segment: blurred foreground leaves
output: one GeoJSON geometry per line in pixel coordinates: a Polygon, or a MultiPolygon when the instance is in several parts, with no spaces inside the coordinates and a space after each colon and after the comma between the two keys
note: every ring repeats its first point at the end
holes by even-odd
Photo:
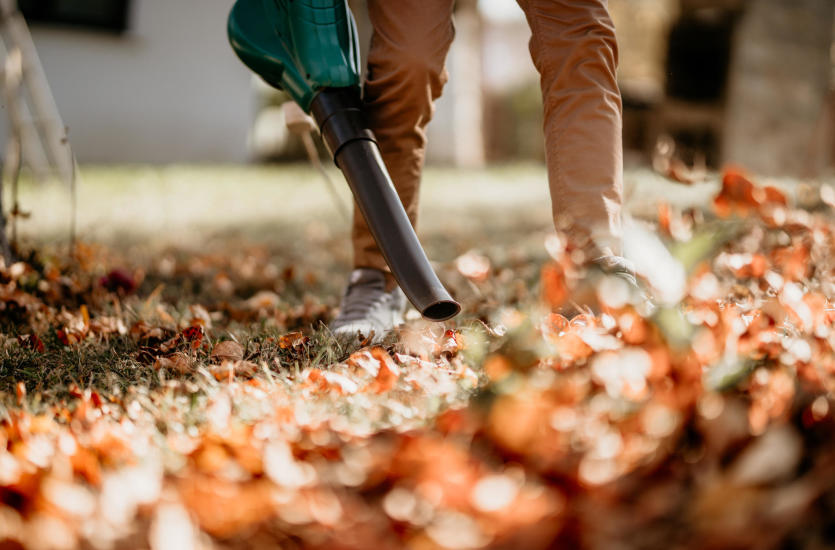
{"type": "Polygon", "coordinates": [[[715,216],[661,206],[658,227],[630,229],[642,290],[578,261],[577,251],[557,235],[545,243],[550,259],[541,266],[516,253],[500,262],[473,250],[442,269],[466,307],[460,325],[443,327],[414,320],[380,344],[335,342],[321,323],[334,314],[326,301],[288,289],[314,285],[287,267],[282,271],[256,252],[242,258],[196,256],[181,262],[162,257],[155,268],[118,266],[108,251],[84,246],[70,266],[44,257],[0,269],[4,406],[0,442],[0,546],[12,548],[695,548],[827,548],[835,544],[835,428],[831,399],[835,381],[835,282],[835,217],[793,208],[777,189],[757,187],[737,171],[729,171],[715,203],[715,216]],[[167,292],[187,284],[207,286],[191,304],[167,292]]]}

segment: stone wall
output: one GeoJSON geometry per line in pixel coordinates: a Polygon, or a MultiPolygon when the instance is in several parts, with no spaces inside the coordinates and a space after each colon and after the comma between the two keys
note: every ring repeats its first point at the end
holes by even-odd
{"type": "Polygon", "coordinates": [[[832,116],[827,116],[832,70],[833,22],[835,18],[835,3],[831,0],[750,0],[736,33],[728,96],[723,158],[727,162],[739,164],[753,172],[765,175],[817,176],[830,161],[831,142],[828,136],[832,116]]]}

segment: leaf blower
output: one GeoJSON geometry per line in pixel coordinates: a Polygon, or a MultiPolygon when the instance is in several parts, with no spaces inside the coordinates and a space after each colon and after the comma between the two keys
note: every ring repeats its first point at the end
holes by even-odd
{"type": "Polygon", "coordinates": [[[359,209],[395,278],[409,300],[426,319],[440,321],[454,317],[460,310],[460,305],[452,299],[431,267],[397,194],[383,161],[375,137],[364,119],[361,99],[359,46],[355,20],[345,0],[237,0],[228,19],[228,33],[231,45],[240,59],[271,86],[285,91],[303,110],[314,117],[326,145],[350,186],[359,209]]]}

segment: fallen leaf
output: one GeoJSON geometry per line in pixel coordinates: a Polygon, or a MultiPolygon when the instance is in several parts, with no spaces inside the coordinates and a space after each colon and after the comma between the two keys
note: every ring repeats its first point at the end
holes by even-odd
{"type": "Polygon", "coordinates": [[[458,257],[455,261],[456,267],[461,274],[471,280],[477,282],[481,282],[487,279],[490,271],[490,262],[488,258],[471,251],[458,257]]]}
{"type": "Polygon", "coordinates": [[[154,369],[166,369],[181,373],[187,373],[191,371],[192,361],[190,357],[185,352],[177,352],[169,357],[158,357],[154,364],[154,369]]]}
{"type": "Polygon", "coordinates": [[[232,362],[242,360],[244,351],[243,346],[237,342],[232,340],[228,340],[217,343],[214,347],[211,353],[211,359],[216,362],[221,363],[225,361],[230,361],[232,362]]]}

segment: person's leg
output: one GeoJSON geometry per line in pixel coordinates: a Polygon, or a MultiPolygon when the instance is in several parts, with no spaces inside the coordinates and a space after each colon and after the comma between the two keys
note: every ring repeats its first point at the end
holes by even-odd
{"type": "Polygon", "coordinates": [[[529,51],[540,76],[544,108],[544,129],[549,183],[555,224],[574,244],[583,248],[592,259],[606,254],[620,254],[622,186],[622,104],[616,77],[618,54],[614,26],[608,13],[607,0],[517,0],[525,13],[532,32],[529,51]]]}
{"type": "MultiPolygon", "coordinates": [[[[453,37],[452,14],[453,0],[368,0],[369,15],[373,30],[368,59],[368,71],[363,98],[366,116],[379,144],[382,157],[413,226],[416,222],[419,184],[426,143],[425,128],[432,116],[434,102],[440,95],[447,78],[444,63],[453,37]]],[[[355,268],[341,302],[339,315],[329,326],[337,337],[363,335],[381,338],[393,327],[401,323],[406,303],[405,297],[398,287],[359,210],[355,206],[352,236],[355,268]]]]}
{"type": "MultiPolygon", "coordinates": [[[[426,144],[425,127],[432,117],[434,101],[438,98],[447,79],[445,59],[454,35],[452,20],[453,0],[368,0],[368,6],[373,32],[368,58],[368,73],[364,89],[365,110],[369,123],[377,138],[383,158],[400,198],[413,225],[417,222],[418,191],[426,144]]],[[[362,216],[355,206],[352,235],[355,267],[376,269],[389,273],[388,268],[362,216]]]]}

